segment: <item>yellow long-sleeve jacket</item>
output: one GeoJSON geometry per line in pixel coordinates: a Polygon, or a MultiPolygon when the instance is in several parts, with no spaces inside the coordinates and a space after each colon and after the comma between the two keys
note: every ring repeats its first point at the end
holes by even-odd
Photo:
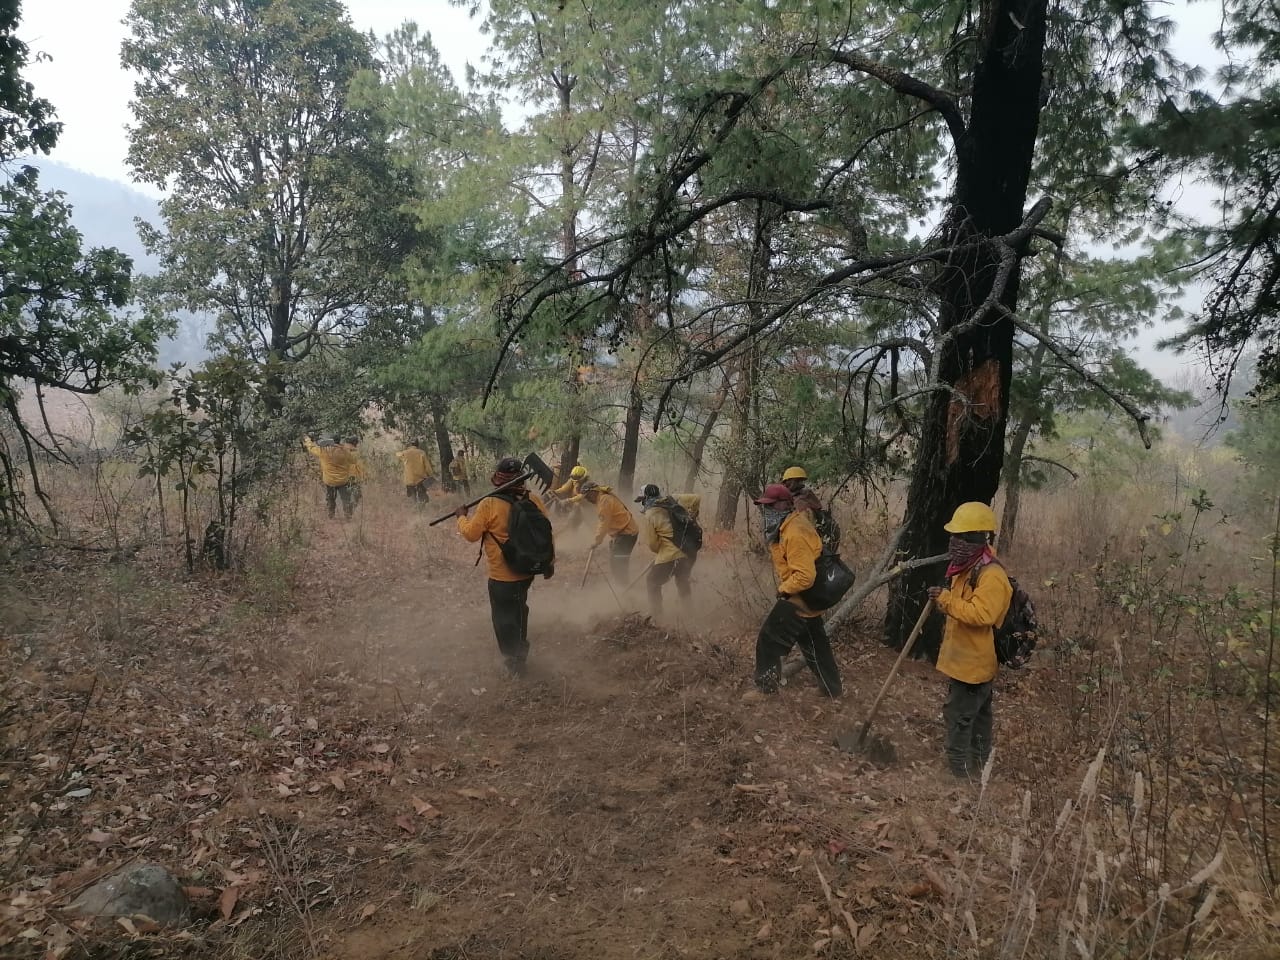
{"type": "MultiPolygon", "coordinates": [[[[513,570],[506,564],[500,545],[508,540],[511,504],[498,496],[490,496],[483,499],[471,516],[457,518],[457,527],[463,538],[472,543],[483,540],[483,549],[486,560],[489,579],[504,582],[514,582],[532,579],[532,575],[519,573],[513,570]]],[[[545,516],[545,507],[539,497],[530,492],[529,498],[545,516]]]]}
{"type": "Polygon", "coordinates": [[[596,506],[598,517],[598,525],[595,540],[596,545],[602,543],[606,536],[617,536],[621,535],[638,536],[639,530],[635,520],[628,507],[614,493],[602,489],[597,498],[596,506]]]}
{"type": "Polygon", "coordinates": [[[343,446],[351,455],[352,463],[350,471],[350,479],[355,482],[359,483],[367,480],[367,468],[356,447],[344,443],[343,446]]]}
{"type": "Polygon", "coordinates": [[[822,543],[808,511],[796,511],[786,518],[780,526],[778,542],[770,544],[770,555],[779,584],[778,593],[786,595],[788,601],[797,606],[800,616],[810,618],[820,616],[822,611],[812,610],[798,594],[813,586],[816,580],[816,562],[822,551],[822,543]]]}
{"type": "Polygon", "coordinates": [[[461,454],[457,454],[450,462],[449,467],[449,472],[452,479],[457,480],[465,479],[467,475],[466,462],[461,454]]]}
{"type": "Polygon", "coordinates": [[[583,499],[580,490],[581,483],[590,478],[584,477],[580,479],[575,479],[571,478],[563,484],[552,491],[557,497],[568,503],[580,503],[583,499]]]}
{"type": "Polygon", "coordinates": [[[990,563],[981,569],[975,586],[969,571],[953,576],[949,589],[944,589],[936,601],[938,608],[947,616],[936,668],[946,675],[960,681],[973,684],[984,683],[994,678],[998,670],[994,641],[994,628],[1003,623],[1011,602],[1013,590],[1005,571],[999,563],[990,563]]]}
{"type": "MultiPolygon", "coordinates": [[[[655,555],[655,565],[673,562],[686,556],[673,542],[673,530],[669,512],[661,506],[655,506],[646,511],[647,524],[646,529],[648,547],[655,555]]],[[[701,498],[697,495],[687,494],[674,496],[677,503],[681,506],[696,520],[699,512],[701,498]]]]}
{"type": "Polygon", "coordinates": [[[322,483],[330,487],[344,487],[352,478],[353,457],[346,447],[336,444],[326,447],[320,446],[307,436],[303,441],[305,449],[320,463],[322,483]]]}
{"type": "Polygon", "coordinates": [[[404,450],[397,452],[396,456],[402,463],[402,471],[403,483],[406,487],[415,486],[425,479],[434,476],[434,468],[426,454],[419,447],[411,446],[404,450]]]}

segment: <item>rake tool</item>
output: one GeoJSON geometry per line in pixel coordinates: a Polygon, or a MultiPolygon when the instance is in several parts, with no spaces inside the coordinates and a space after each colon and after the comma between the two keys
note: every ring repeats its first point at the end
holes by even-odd
{"type": "MultiPolygon", "coordinates": [[[[526,468],[525,472],[518,477],[468,502],[463,506],[468,510],[489,497],[520,484],[531,478],[536,478],[544,493],[549,490],[554,478],[554,473],[536,453],[530,453],[525,459],[522,465],[526,468]]],[[[452,511],[430,522],[428,526],[435,526],[455,516],[456,512],[452,511]]]]}
{"type": "Polygon", "coordinates": [[[935,607],[934,601],[930,599],[923,608],[909,636],[878,694],[864,722],[855,736],[851,731],[837,734],[834,744],[842,750],[851,753],[864,753],[877,763],[890,763],[896,760],[896,750],[891,742],[878,736],[869,738],[870,729],[889,688],[905,658],[909,655],[935,607]]]}
{"type": "Polygon", "coordinates": [[[596,549],[594,545],[589,549],[580,584],[580,588],[581,590],[585,585],[586,580],[591,568],[592,559],[596,549]]]}

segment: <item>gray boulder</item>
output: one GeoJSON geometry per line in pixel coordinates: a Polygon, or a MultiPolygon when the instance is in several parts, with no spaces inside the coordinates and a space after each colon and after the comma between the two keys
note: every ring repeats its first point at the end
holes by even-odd
{"type": "Polygon", "coordinates": [[[162,925],[179,924],[186,920],[190,905],[178,882],[164,867],[151,863],[128,866],[95,884],[85,891],[70,904],[69,911],[84,916],[105,916],[109,917],[143,915],[162,925]]]}

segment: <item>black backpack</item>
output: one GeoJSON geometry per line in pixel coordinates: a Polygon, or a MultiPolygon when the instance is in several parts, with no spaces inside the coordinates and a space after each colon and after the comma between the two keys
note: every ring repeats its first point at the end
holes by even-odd
{"type": "Polygon", "coordinates": [[[800,596],[811,610],[826,610],[836,605],[852,587],[856,578],[854,571],[844,563],[836,550],[829,548],[824,540],[824,547],[821,554],[815,560],[816,573],[814,585],[802,592],[800,596]]]}
{"type": "MultiPolygon", "coordinates": [[[[1013,669],[1021,668],[1030,658],[1037,644],[1039,627],[1033,602],[1030,596],[1010,574],[1008,578],[1013,591],[1009,607],[1003,622],[994,631],[994,642],[998,662],[1013,669]]],[[[980,567],[974,570],[970,580],[971,586],[976,586],[980,567]]]]}
{"type": "Polygon", "coordinates": [[[812,512],[815,528],[823,544],[824,554],[828,552],[835,554],[839,553],[842,534],[841,528],[835,519],[832,511],[823,509],[813,509],[812,512]]]}
{"type": "Polygon", "coordinates": [[[668,502],[659,504],[669,513],[673,533],[672,542],[678,549],[687,554],[695,553],[700,550],[703,544],[703,530],[687,510],[672,498],[668,497],[668,502]]]}
{"type": "Polygon", "coordinates": [[[517,573],[534,575],[546,573],[554,567],[554,546],[551,522],[529,497],[506,494],[494,494],[499,498],[509,503],[511,507],[508,522],[508,540],[498,543],[507,566],[517,573]]]}

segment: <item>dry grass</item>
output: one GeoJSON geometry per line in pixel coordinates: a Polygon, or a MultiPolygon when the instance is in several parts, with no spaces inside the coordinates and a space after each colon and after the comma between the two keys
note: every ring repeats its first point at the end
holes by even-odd
{"type": "MultiPolygon", "coordinates": [[[[849,694],[831,706],[801,677],[768,706],[743,704],[756,623],[773,590],[762,560],[741,549],[707,553],[697,569],[698,607],[681,623],[658,627],[620,608],[597,576],[578,586],[585,545],[565,537],[560,576],[533,588],[534,676],[521,685],[500,676],[473,549],[405,504],[393,482],[372,484],[355,522],[325,522],[317,491],[305,486],[250,525],[240,571],[184,577],[173,541],[161,541],[145,500],[120,481],[115,528],[139,532],[145,544],[133,556],[54,549],[18,559],[0,593],[5,638],[4,787],[7,952],[44,950],[222,957],[847,957],[1265,957],[1280,920],[1265,874],[1264,819],[1275,844],[1277,813],[1262,807],[1256,649],[1232,649],[1222,630],[1253,616],[1252,600],[1223,601],[1226,591],[1261,586],[1258,547],[1205,510],[1193,530],[1189,510],[1165,532],[1149,489],[1102,502],[1084,492],[1028,497],[1021,542],[1007,556],[1033,588],[1051,635],[1033,668],[1001,677],[995,762],[973,789],[951,783],[937,762],[941,685],[923,664],[908,669],[887,703],[883,725],[898,746],[899,766],[882,771],[830,748],[832,734],[857,720],[892,659],[869,631],[840,650],[849,694]],[[208,895],[190,940],[89,930],[57,912],[67,891],[135,855],[159,859],[208,895]],[[88,798],[67,798],[73,777],[93,790],[88,798]]],[[[884,520],[844,519],[853,557],[874,555],[884,520]]],[[[85,482],[76,516],[109,529],[85,482]]]]}

